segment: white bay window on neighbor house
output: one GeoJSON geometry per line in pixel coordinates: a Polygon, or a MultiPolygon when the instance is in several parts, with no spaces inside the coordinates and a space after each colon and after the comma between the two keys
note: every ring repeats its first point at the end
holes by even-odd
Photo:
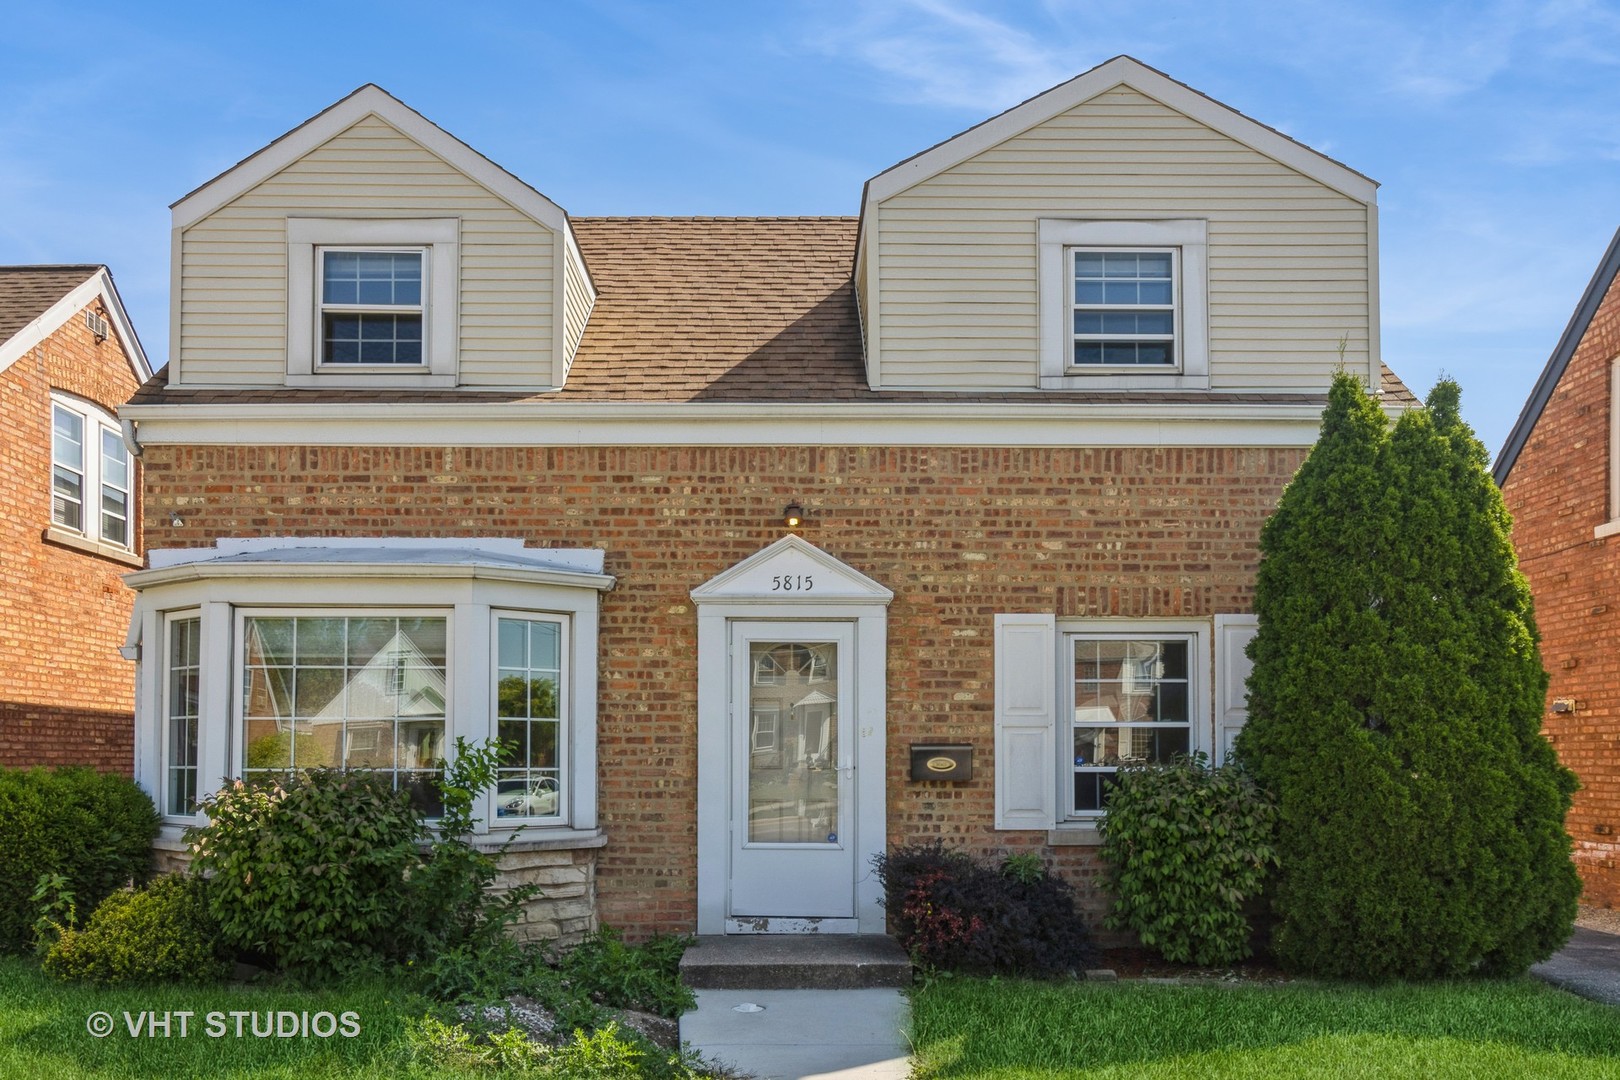
{"type": "Polygon", "coordinates": [[[117,420],[110,413],[86,401],[56,392],[52,397],[52,451],[51,528],[82,539],[127,551],[133,548],[132,513],[133,468],[117,420]]]}
{"type": "Polygon", "coordinates": [[[137,773],[175,828],[197,819],[200,799],[232,778],[252,779],[310,767],[361,768],[384,778],[431,818],[443,810],[434,780],[459,739],[475,744],[499,738],[509,751],[481,810],[484,831],[521,824],[566,836],[595,829],[595,667],[597,595],[612,584],[598,551],[540,551],[502,540],[294,541],[221,541],[215,550],[154,553],[152,569],[129,576],[139,595],[129,651],[139,654],[137,773]]]}
{"type": "Polygon", "coordinates": [[[1054,842],[1095,842],[1095,822],[1106,813],[1108,791],[1120,767],[1169,762],[1177,756],[1203,752],[1219,763],[1246,718],[1247,643],[1256,630],[1252,615],[1223,614],[1203,619],[1060,619],[1045,613],[995,615],[995,807],[997,828],[1050,830],[1054,842]]]}
{"type": "Polygon", "coordinates": [[[1038,226],[1041,315],[1041,387],[1052,389],[1208,388],[1206,224],[1203,220],[1107,221],[1040,219],[1038,226]]]}

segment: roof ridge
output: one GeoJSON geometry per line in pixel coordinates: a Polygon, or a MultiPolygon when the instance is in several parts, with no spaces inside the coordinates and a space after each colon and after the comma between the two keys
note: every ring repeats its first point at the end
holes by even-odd
{"type": "Polygon", "coordinates": [[[788,222],[825,222],[854,223],[859,220],[858,215],[637,215],[570,215],[570,222],[599,221],[628,222],[636,221],[659,222],[720,223],[745,222],[783,223],[788,222]]]}
{"type": "Polygon", "coordinates": [[[106,263],[64,263],[62,264],[0,264],[0,272],[49,271],[91,271],[108,268],[106,263]]]}

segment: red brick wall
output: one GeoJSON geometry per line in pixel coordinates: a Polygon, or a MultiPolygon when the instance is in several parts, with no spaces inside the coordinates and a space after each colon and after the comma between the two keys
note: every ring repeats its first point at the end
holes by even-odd
{"type": "Polygon", "coordinates": [[[77,315],[0,375],[0,521],[0,745],[0,766],[82,764],[129,775],[133,767],[133,665],[117,654],[127,632],[134,597],[120,579],[132,566],[46,541],[41,536],[50,523],[51,455],[51,390],[61,390],[115,411],[134,391],[135,379],[116,334],[99,344],[77,315]]]}
{"type": "Polygon", "coordinates": [[[1620,906],[1620,687],[1620,536],[1594,539],[1593,528],[1609,520],[1610,361],[1620,353],[1620,283],[1612,286],[1507,478],[1503,493],[1514,519],[1513,538],[1535,597],[1544,661],[1551,675],[1548,700],[1574,698],[1577,710],[1570,714],[1546,713],[1545,728],[1564,763],[1578,774],[1582,784],[1567,823],[1575,842],[1575,859],[1586,886],[1582,902],[1609,907],[1620,906]]]}
{"type": "MultiPolygon", "coordinates": [[[[600,814],[611,841],[599,855],[597,883],[602,921],[636,934],[695,925],[696,617],[689,590],[783,535],[780,512],[793,500],[806,507],[803,537],[895,591],[889,614],[889,832],[893,843],[937,837],[983,852],[1045,842],[1044,834],[996,833],[993,821],[993,614],[1011,611],[1054,611],[1060,616],[1201,616],[1249,609],[1260,525],[1304,455],[1298,450],[1116,450],[804,448],[377,449],[150,446],[145,452],[149,548],[201,545],[223,536],[292,535],[522,536],[535,546],[602,547],[618,587],[603,598],[600,646],[600,814]],[[975,781],[963,787],[905,781],[909,742],[964,741],[976,747],[975,781]]],[[[1062,848],[1049,853],[1077,880],[1094,872],[1090,849],[1062,848]]]]}

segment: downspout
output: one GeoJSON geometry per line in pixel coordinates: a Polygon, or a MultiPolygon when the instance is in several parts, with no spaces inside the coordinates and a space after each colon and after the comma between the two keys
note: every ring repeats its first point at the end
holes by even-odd
{"type": "Polygon", "coordinates": [[[133,457],[139,458],[142,454],[142,448],[137,439],[135,420],[119,417],[122,440],[126,448],[133,457]]]}

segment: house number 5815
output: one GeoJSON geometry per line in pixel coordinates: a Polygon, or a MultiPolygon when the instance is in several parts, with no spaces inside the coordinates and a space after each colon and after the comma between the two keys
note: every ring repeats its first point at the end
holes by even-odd
{"type": "Polygon", "coordinates": [[[803,575],[778,575],[772,577],[772,591],[813,591],[813,575],[805,574],[803,575]]]}

